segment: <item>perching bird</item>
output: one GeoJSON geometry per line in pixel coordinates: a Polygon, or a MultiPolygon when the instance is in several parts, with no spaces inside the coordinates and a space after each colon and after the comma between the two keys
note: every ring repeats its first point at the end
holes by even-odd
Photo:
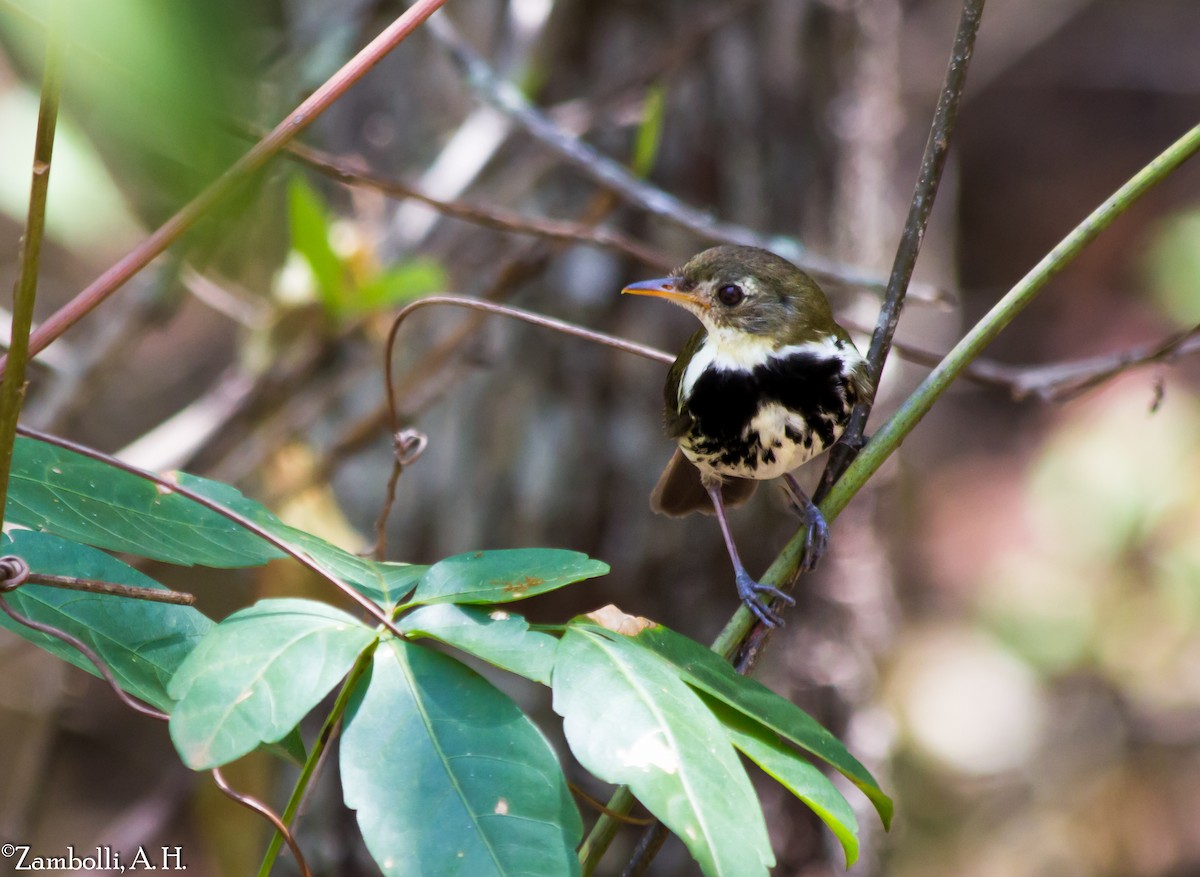
{"type": "Polygon", "coordinates": [[[672,516],[715,511],[734,569],[738,595],[755,616],[770,627],[782,621],[763,598],[764,594],[794,604],[793,598],[750,577],[742,564],[728,526],[725,508],[746,502],[760,481],[784,476],[808,528],[805,565],[811,570],[828,544],[828,528],[820,512],[789,473],[835,443],[843,433],[854,405],[872,393],[866,364],[844,328],[835,322],[826,296],[811,277],[781,257],[754,247],[719,246],[698,254],[670,276],[631,284],[621,292],[665,298],[691,312],[703,323],[671,366],[665,389],[665,415],[667,431],[679,444],[651,496],[651,509],[672,516]]]}

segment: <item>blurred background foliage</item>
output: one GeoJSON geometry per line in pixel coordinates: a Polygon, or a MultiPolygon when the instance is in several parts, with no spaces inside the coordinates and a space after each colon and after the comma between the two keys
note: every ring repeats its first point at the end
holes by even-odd
{"type": "MultiPolygon", "coordinates": [[[[834,526],[831,558],[800,586],[800,601],[759,675],[842,734],[898,798],[896,829],[869,839],[854,875],[1182,875],[1200,873],[1200,371],[1193,357],[1134,371],[1081,395],[1055,396],[1056,365],[1153,343],[1200,320],[1200,167],[1191,164],[1133,208],[1002,335],[988,356],[1031,369],[1010,392],[965,383],[940,404],[834,526]]],[[[618,298],[623,283],[662,272],[615,250],[493,230],[278,159],[178,246],[43,354],[32,374],[25,420],[154,468],[180,467],[235,483],[292,522],[357,549],[369,543],[391,458],[382,398],[382,342],[397,304],[435,290],[499,299],[672,350],[693,330],[687,315],[618,298]]],[[[443,16],[492,67],[561,126],[665,190],[732,223],[800,238],[812,251],[886,276],[959,12],[952,0],[451,0],[443,16]]],[[[389,558],[421,562],[476,548],[546,545],[583,550],[612,564],[610,577],[536,602],[534,617],[552,621],[609,602],[708,640],[736,605],[714,523],[654,518],[645,500],[671,448],[659,429],[662,367],[511,322],[430,309],[403,326],[397,351],[401,420],[429,435],[429,449],[403,476],[388,535],[389,558]]],[[[987,9],[948,170],[899,339],[943,351],[1082,216],[1195,120],[1200,90],[1200,6],[1190,0],[1008,0],[987,9]]],[[[378,0],[178,4],[115,0],[69,6],[70,57],[54,164],[38,316],[43,319],[198,191],[401,10],[378,0]]],[[[6,636],[0,638],[0,836],[42,848],[183,844],[192,874],[243,874],[253,870],[267,831],[179,765],[161,728],[129,714],[95,681],[6,636]]],[[[431,196],[618,229],[675,261],[707,244],[672,221],[615,199],[480,99],[440,40],[420,29],[312,127],[304,141],[431,196]]],[[[11,288],[27,191],[47,2],[0,1],[0,239],[0,287],[11,288]]],[[[251,575],[190,571],[165,577],[218,617],[265,594],[329,594],[292,565],[278,563],[251,575]]],[[[322,874],[371,874],[328,768],[298,833],[322,874]]],[[[762,785],[781,874],[837,874],[835,844],[797,803],[762,785]]],[[[750,569],[765,566],[796,526],[771,489],[733,518],[750,569]]],[[[231,772],[235,785],[279,802],[292,776],[254,756],[231,772]]],[[[870,289],[829,281],[830,296],[846,323],[870,329],[878,300],[870,289]]],[[[883,383],[876,425],[920,379],[924,369],[893,356],[883,383]]],[[[543,694],[500,680],[530,709],[555,733],[543,694]]],[[[674,841],[654,864],[654,874],[694,873],[674,841]]]]}

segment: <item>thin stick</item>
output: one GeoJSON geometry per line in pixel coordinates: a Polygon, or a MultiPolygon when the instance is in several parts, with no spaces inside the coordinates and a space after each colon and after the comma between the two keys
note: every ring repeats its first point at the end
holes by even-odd
{"type": "MultiPolygon", "coordinates": [[[[95,308],[184,234],[209,210],[229,195],[310,124],[443,4],[447,0],[419,0],[315,91],[240,159],[196,197],[44,322],[32,336],[28,346],[33,357],[95,308]]],[[[0,369],[5,368],[5,359],[0,361],[0,369]]]]}
{"type": "Polygon", "coordinates": [[[582,243],[617,250],[660,270],[670,270],[677,262],[617,231],[582,223],[525,216],[516,212],[499,208],[433,198],[400,181],[379,175],[337,156],[297,143],[287,146],[287,154],[307,166],[347,185],[372,188],[394,198],[415,200],[430,207],[447,216],[497,230],[532,235],[553,240],[582,243]]]}
{"type": "Polygon", "coordinates": [[[427,32],[445,48],[470,85],[483,100],[510,118],[527,133],[595,182],[642,209],[664,217],[707,240],[761,247],[775,252],[814,273],[850,284],[876,288],[882,285],[877,274],[866,269],[818,256],[810,251],[799,240],[787,236],[763,234],[749,228],[719,221],[709,213],[694,207],[636,177],[623,166],[570,134],[529,103],[516,87],[501,78],[474,49],[470,47],[448,20],[440,18],[430,22],[427,32]]]}
{"type": "Polygon", "coordinates": [[[294,837],[276,813],[263,802],[252,796],[236,791],[224,777],[219,768],[214,768],[210,772],[218,788],[233,801],[267,819],[283,837],[294,857],[303,877],[312,877],[309,867],[294,837]]]}
{"type": "MultiPolygon", "coordinates": [[[[965,86],[967,73],[986,0],[964,0],[953,48],[922,159],[921,167],[877,322],[866,357],[871,381],[876,390],[901,313],[942,175],[965,86]]],[[[826,495],[857,453],[874,399],[873,395],[856,405],[841,441],[832,451],[814,498],[819,503],[826,495]]]]}
{"type": "Polygon", "coordinates": [[[393,372],[393,365],[395,341],[400,328],[405,320],[415,311],[425,307],[437,305],[456,306],[506,316],[665,364],[671,364],[676,357],[666,352],[604,333],[582,327],[576,324],[506,305],[465,296],[445,295],[434,295],[414,301],[399,311],[393,321],[385,346],[385,378],[387,385],[387,396],[391,418],[391,429],[394,435],[400,426],[396,419],[397,413],[393,372]]]}
{"type": "Polygon", "coordinates": [[[193,594],[156,588],[133,586],[92,579],[30,572],[27,579],[28,583],[63,589],[178,605],[194,605],[195,599],[193,594]]]}

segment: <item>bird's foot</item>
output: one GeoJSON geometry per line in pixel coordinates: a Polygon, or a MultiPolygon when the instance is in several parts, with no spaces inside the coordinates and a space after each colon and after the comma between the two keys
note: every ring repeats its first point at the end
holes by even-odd
{"type": "Polygon", "coordinates": [[[828,548],[829,530],[826,522],[820,512],[813,507],[815,515],[806,519],[807,531],[806,535],[804,556],[800,566],[801,571],[806,572],[814,571],[828,548]]]}
{"type": "Polygon", "coordinates": [[[735,580],[738,593],[742,601],[758,620],[768,627],[774,628],[783,625],[783,618],[772,610],[762,595],[766,594],[790,606],[795,604],[795,599],[774,586],[762,584],[753,579],[743,569],[736,573],[735,580]]]}
{"type": "Polygon", "coordinates": [[[790,509],[804,522],[807,529],[805,541],[805,549],[800,568],[802,572],[814,571],[827,550],[829,539],[829,528],[820,510],[790,477],[787,482],[790,489],[787,491],[790,509]]]}

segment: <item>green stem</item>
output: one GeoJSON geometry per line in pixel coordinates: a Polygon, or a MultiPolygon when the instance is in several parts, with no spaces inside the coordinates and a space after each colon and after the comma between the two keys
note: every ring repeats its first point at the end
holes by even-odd
{"type": "Polygon", "coordinates": [[[19,275],[15,285],[11,337],[8,359],[9,364],[0,387],[0,522],[4,514],[17,425],[25,391],[25,378],[44,230],[46,206],[54,138],[61,93],[64,50],[64,1],[60,0],[54,5],[53,20],[49,26],[34,153],[31,186],[25,232],[21,249],[19,275]]]}
{"type": "MultiPolygon", "coordinates": [[[[942,360],[871,440],[835,485],[819,507],[827,521],[832,521],[902,442],[952,382],[1046,285],[1057,274],[1134,202],[1200,150],[1200,124],[1181,137],[1108,198],[1062,240],[993,307],[942,360]]],[[[798,532],[787,544],[761,579],[762,583],[779,586],[794,577],[804,553],[805,531],[798,532]]],[[[730,659],[755,620],[747,609],[740,606],[712,645],[713,650],[730,659]]],[[[602,814],[580,850],[585,875],[591,872],[587,864],[602,854],[616,827],[616,820],[602,814]]],[[[629,796],[627,787],[619,787],[608,806],[623,813],[613,805],[629,796]]]]}
{"type": "MultiPolygon", "coordinates": [[[[820,508],[827,521],[832,521],[890,456],[956,378],[1046,285],[1125,210],[1200,149],[1200,125],[1194,127],[1136,174],[1093,211],[1002,297],[1000,301],[963,337],[874,436],[830,491],[820,508]]],[[[803,555],[805,534],[801,531],[788,543],[761,580],[766,583],[779,585],[793,576],[803,555]]],[[[713,644],[713,649],[724,654],[738,641],[754,620],[748,611],[740,608],[713,644]]]]}
{"type": "MultiPolygon", "coordinates": [[[[317,769],[333,737],[336,726],[342,719],[351,695],[368,668],[379,640],[377,639],[358,656],[335,701],[307,758],[283,813],[281,819],[290,829],[317,769]]],[[[266,851],[257,877],[268,877],[284,841],[282,834],[276,830],[266,851]]]]}

